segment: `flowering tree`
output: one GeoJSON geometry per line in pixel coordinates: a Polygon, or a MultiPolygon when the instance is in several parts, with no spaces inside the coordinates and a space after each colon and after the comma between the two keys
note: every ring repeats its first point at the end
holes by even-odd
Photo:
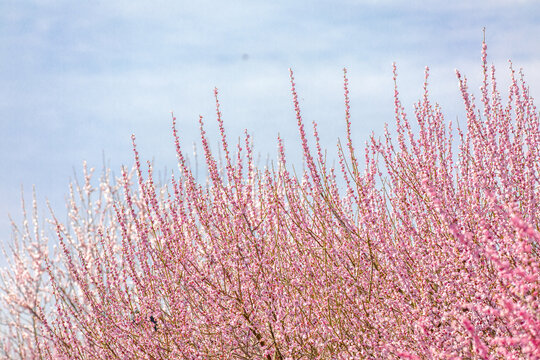
{"type": "Polygon", "coordinates": [[[92,182],[92,171],[85,167],[83,184],[73,184],[68,205],[69,222],[51,220],[57,236],[49,240],[38,225],[37,211],[17,229],[9,251],[10,267],[1,273],[2,317],[0,348],[1,357],[27,359],[192,359],[196,358],[285,359],[319,358],[500,359],[540,358],[539,264],[539,203],[540,132],[538,114],[522,76],[518,79],[512,67],[508,100],[504,106],[496,85],[494,68],[487,67],[485,42],[482,53],[481,109],[477,108],[464,77],[457,73],[468,121],[454,142],[452,123],[445,120],[439,106],[429,101],[426,70],[424,95],[413,110],[419,130],[413,131],[395,88],[396,142],[387,131],[382,141],[373,137],[365,149],[364,162],[358,158],[351,139],[348,80],[344,70],[346,144],[338,144],[339,168],[328,167],[314,122],[315,149],[309,148],[291,71],[292,93],[306,168],[298,177],[288,171],[283,143],[278,137],[279,161],[275,167],[259,169],[254,166],[252,141],[248,133],[232,152],[226,137],[216,90],[217,119],[224,156],[223,173],[213,155],[200,117],[201,138],[209,177],[207,185],[197,183],[183,153],[173,116],[172,121],[180,174],[163,187],[154,183],[151,163],[144,171],[133,139],[136,167],[115,180],[107,169],[96,187],[92,182]]]}

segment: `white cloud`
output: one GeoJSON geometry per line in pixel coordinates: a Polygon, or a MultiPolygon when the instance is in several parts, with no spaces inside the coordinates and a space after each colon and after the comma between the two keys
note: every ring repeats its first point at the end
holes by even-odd
{"type": "MultiPolygon", "coordinates": [[[[424,65],[432,68],[432,94],[448,113],[457,113],[462,108],[453,69],[457,67],[470,77],[472,86],[479,75],[480,44],[483,26],[487,27],[489,61],[496,62],[500,79],[506,78],[506,60],[512,57],[517,67],[523,67],[534,94],[540,94],[539,46],[532,36],[540,31],[537,19],[540,9],[532,2],[495,1],[491,2],[459,1],[455,2],[385,1],[321,1],[316,3],[281,1],[98,1],[76,2],[54,1],[0,3],[0,53],[9,55],[0,58],[0,168],[12,170],[0,177],[0,188],[6,193],[17,193],[22,181],[27,189],[35,182],[39,192],[60,198],[74,165],[77,169],[85,158],[98,167],[101,163],[101,150],[105,149],[114,166],[132,161],[129,134],[136,132],[144,157],[174,161],[168,111],[176,110],[188,148],[198,138],[196,120],[199,113],[207,115],[210,132],[215,118],[212,91],[218,85],[228,133],[234,138],[246,127],[255,133],[256,147],[264,153],[275,151],[275,136],[278,131],[295,140],[296,130],[289,89],[287,67],[294,68],[306,121],[319,120],[326,145],[334,147],[336,136],[343,134],[343,111],[342,66],[349,69],[355,137],[362,139],[372,130],[381,131],[383,122],[393,122],[391,67],[392,60],[398,63],[400,92],[409,113],[421,93],[424,65]]],[[[8,207],[18,211],[18,200],[9,199],[8,207]]]]}

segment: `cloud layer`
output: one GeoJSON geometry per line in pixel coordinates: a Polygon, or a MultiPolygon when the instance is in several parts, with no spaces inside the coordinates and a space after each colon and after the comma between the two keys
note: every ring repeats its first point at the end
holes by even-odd
{"type": "Polygon", "coordinates": [[[83,160],[101,168],[103,151],[117,172],[120,164],[132,164],[130,133],[136,133],[143,158],[155,158],[158,165],[174,167],[174,153],[170,130],[170,111],[174,110],[180,121],[181,133],[188,150],[198,138],[196,121],[199,114],[205,116],[212,135],[215,115],[212,89],[218,86],[229,138],[236,139],[246,127],[253,133],[257,150],[274,158],[277,132],[285,137],[292,157],[298,160],[295,123],[289,90],[288,67],[294,68],[306,122],[318,121],[325,145],[334,148],[337,137],[343,135],[342,67],[347,66],[350,76],[354,133],[358,149],[371,131],[381,135],[384,122],[393,123],[391,62],[398,63],[400,92],[409,111],[421,94],[424,66],[432,68],[432,93],[449,117],[463,114],[454,72],[457,67],[470,76],[472,84],[478,84],[482,28],[486,26],[490,61],[497,65],[500,80],[507,76],[507,58],[523,69],[535,95],[540,92],[540,46],[533,39],[540,33],[539,8],[533,1],[439,2],[355,1],[265,1],[94,1],[51,1],[1,2],[0,7],[0,196],[0,241],[10,239],[8,211],[19,221],[19,189],[22,184],[27,191],[36,183],[40,203],[47,197],[60,213],[72,169],[80,169],[83,160]]]}

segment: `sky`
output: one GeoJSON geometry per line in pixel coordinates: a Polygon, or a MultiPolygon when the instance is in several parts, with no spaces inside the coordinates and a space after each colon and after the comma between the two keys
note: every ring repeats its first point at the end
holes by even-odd
{"type": "Polygon", "coordinates": [[[69,182],[81,174],[84,160],[99,173],[104,161],[118,174],[122,165],[132,166],[133,158],[130,135],[135,134],[142,159],[155,160],[156,170],[175,169],[175,154],[171,128],[171,110],[176,114],[182,143],[187,152],[192,153],[192,143],[199,141],[197,117],[204,117],[213,144],[218,144],[213,87],[218,88],[227,134],[232,143],[247,129],[251,133],[262,164],[276,157],[276,141],[278,133],[285,139],[286,152],[293,161],[302,161],[290,88],[289,68],[293,69],[305,123],[318,122],[323,145],[335,154],[336,139],[345,137],[343,94],[343,67],[347,67],[350,81],[353,138],[358,150],[372,133],[382,136],[384,123],[393,124],[393,96],[392,63],[397,62],[400,98],[411,115],[414,102],[421,98],[425,65],[430,67],[430,88],[432,99],[440,104],[448,120],[462,117],[464,112],[455,74],[456,67],[469,78],[471,89],[477,94],[481,76],[480,62],[482,30],[485,26],[489,62],[495,64],[501,85],[508,84],[508,59],[512,60],[516,68],[523,68],[533,96],[540,95],[540,41],[540,5],[535,1],[383,1],[325,0],[221,1],[53,0],[1,0],[0,8],[0,243],[8,244],[12,236],[8,212],[18,224],[21,220],[21,187],[28,204],[34,184],[41,214],[47,216],[45,204],[48,200],[61,219],[69,182]]]}

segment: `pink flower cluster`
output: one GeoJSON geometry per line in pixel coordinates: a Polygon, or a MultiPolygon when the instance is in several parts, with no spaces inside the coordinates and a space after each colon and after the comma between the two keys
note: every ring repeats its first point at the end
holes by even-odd
{"type": "Polygon", "coordinates": [[[154,183],[152,165],[141,166],[134,139],[135,169],[114,180],[107,169],[96,187],[85,164],[84,183],[72,185],[68,206],[68,220],[51,219],[55,234],[50,239],[39,225],[37,211],[16,230],[9,254],[10,267],[1,272],[0,357],[12,359],[421,359],[540,359],[539,245],[540,139],[539,116],[524,80],[512,70],[508,98],[504,106],[496,84],[494,67],[487,67],[486,47],[483,43],[482,64],[481,109],[477,108],[464,76],[457,74],[467,114],[466,127],[456,130],[445,120],[439,106],[429,101],[426,70],[424,97],[414,106],[415,129],[406,114],[395,87],[396,138],[392,139],[388,130],[382,140],[372,137],[362,162],[352,144],[347,75],[344,71],[346,146],[338,145],[339,168],[330,167],[320,146],[317,128],[313,123],[315,150],[309,146],[291,72],[293,102],[306,166],[299,175],[288,172],[283,142],[278,138],[279,162],[272,168],[256,168],[253,158],[253,146],[249,133],[232,151],[227,142],[216,90],[217,117],[224,157],[222,170],[209,145],[201,118],[201,136],[209,178],[205,185],[196,181],[181,146],[174,116],[172,122],[180,173],[162,187],[154,183]]]}

